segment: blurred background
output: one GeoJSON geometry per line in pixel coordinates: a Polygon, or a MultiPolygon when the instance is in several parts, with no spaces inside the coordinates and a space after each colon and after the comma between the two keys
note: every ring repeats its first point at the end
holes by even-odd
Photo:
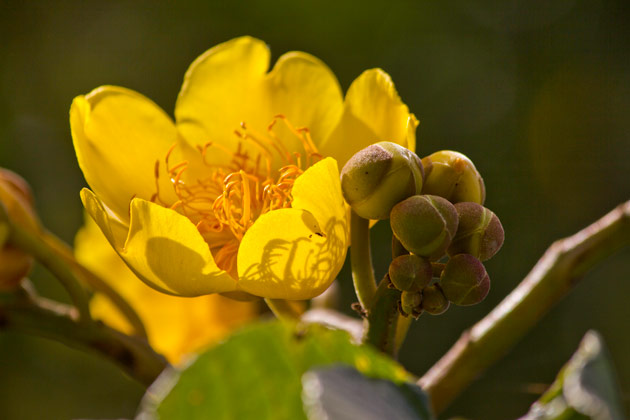
{"type": "MultiPolygon", "coordinates": [[[[391,75],[403,100],[419,118],[417,153],[422,157],[443,148],[461,151],[473,160],[487,183],[487,205],[501,218],[507,237],[502,251],[487,264],[493,287],[484,303],[470,308],[453,307],[443,316],[424,315],[414,324],[401,356],[403,364],[420,376],[466,329],[492,309],[525,276],[552,241],[576,232],[630,197],[630,2],[597,0],[413,1],[261,0],[222,2],[191,1],[85,2],[62,1],[30,2],[0,1],[0,165],[20,173],[32,185],[43,224],[69,243],[82,223],[82,207],[78,193],[85,183],[74,156],[67,114],[73,98],[105,83],[137,89],[171,113],[186,68],[198,55],[217,43],[248,33],[269,43],[274,58],[291,49],[312,53],[330,66],[344,89],[366,68],[381,67],[391,75]]],[[[624,250],[593,271],[509,355],[487,372],[449,408],[444,418],[458,414],[472,419],[507,419],[521,416],[571,355],[588,328],[601,331],[617,368],[627,409],[630,401],[630,309],[630,250],[624,250]]],[[[132,418],[143,390],[106,361],[49,341],[15,334],[0,333],[0,419],[132,418]]],[[[389,224],[380,222],[373,230],[377,276],[384,274],[389,260],[389,224]]],[[[42,294],[65,301],[64,291],[40,268],[31,276],[42,294]]],[[[340,275],[343,311],[350,313],[349,304],[354,301],[348,267],[340,275]]]]}

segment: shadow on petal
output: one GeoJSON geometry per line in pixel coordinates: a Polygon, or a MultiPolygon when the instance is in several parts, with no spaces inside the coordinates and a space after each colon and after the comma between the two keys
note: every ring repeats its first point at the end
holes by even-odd
{"type": "MultiPolygon", "coordinates": [[[[342,267],[347,249],[345,235],[347,221],[331,218],[323,229],[313,229],[309,233],[303,232],[289,240],[278,238],[271,239],[264,244],[258,262],[250,264],[241,272],[240,279],[241,286],[252,293],[258,293],[263,294],[267,297],[290,299],[307,299],[321,294],[332,282],[342,267]]],[[[301,217],[305,227],[312,227],[315,220],[308,212],[304,212],[301,217]]]]}

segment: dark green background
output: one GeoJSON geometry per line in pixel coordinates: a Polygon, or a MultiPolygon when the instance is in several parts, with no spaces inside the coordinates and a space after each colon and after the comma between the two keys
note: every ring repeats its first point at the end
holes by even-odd
{"type": "MultiPolygon", "coordinates": [[[[486,204],[500,216],[507,234],[503,250],[487,264],[493,286],[485,302],[473,308],[452,308],[441,317],[423,316],[414,326],[401,358],[412,372],[422,374],[459,336],[514,288],[552,241],[575,232],[630,197],[630,4],[626,1],[521,0],[501,1],[345,1],[155,2],[57,2],[0,2],[0,165],[19,172],[32,184],[42,220],[48,228],[70,242],[83,219],[78,192],[85,182],[75,160],[69,131],[68,112],[72,98],[102,84],[116,84],[143,92],[171,114],[184,72],[193,59],[213,45],[239,35],[250,34],[268,42],[275,58],[288,50],[302,50],[318,56],[332,68],[344,89],[365,69],[379,66],[392,75],[401,96],[420,120],[417,151],[421,157],[439,149],[455,149],[471,157],[484,177],[488,194],[486,204]]],[[[596,269],[525,338],[508,357],[496,365],[457,400],[448,413],[480,419],[516,418],[527,410],[541,384],[549,384],[588,328],[599,329],[610,348],[628,407],[630,387],[630,309],[630,253],[627,249],[596,269]]],[[[0,418],[15,419],[97,418],[131,417],[143,390],[107,363],[48,341],[4,333],[0,335],[0,418]]],[[[381,223],[373,230],[378,274],[383,274],[389,259],[388,225],[381,223]]],[[[65,300],[64,292],[41,269],[32,275],[42,294],[65,300]]],[[[348,269],[341,273],[346,306],[352,299],[348,269]]]]}

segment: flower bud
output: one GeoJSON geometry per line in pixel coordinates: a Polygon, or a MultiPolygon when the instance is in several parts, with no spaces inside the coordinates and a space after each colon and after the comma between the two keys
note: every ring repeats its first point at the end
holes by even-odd
{"type": "Polygon", "coordinates": [[[423,288],[429,284],[433,276],[433,272],[431,264],[427,259],[411,254],[409,255],[403,255],[398,257],[393,260],[389,267],[389,276],[392,283],[398,290],[410,292],[418,292],[423,288]]]}
{"type": "Polygon", "coordinates": [[[470,159],[461,153],[446,150],[434,153],[422,159],[422,162],[425,169],[425,180],[423,188],[423,194],[428,194],[437,195],[447,199],[453,203],[462,202],[474,202],[479,204],[483,204],[485,200],[485,186],[482,178],[470,159]]]}
{"type": "Polygon", "coordinates": [[[446,265],[440,279],[440,285],[447,299],[454,304],[462,306],[473,305],[481,302],[488,294],[490,287],[490,279],[482,263],[470,254],[458,254],[451,258],[446,265]]]}
{"type": "Polygon", "coordinates": [[[341,172],[341,185],[344,198],[356,213],[364,219],[387,219],[392,208],[395,204],[414,194],[419,194],[422,188],[424,173],[421,161],[414,153],[399,145],[389,142],[381,142],[370,146],[358,152],[346,163],[341,172]]]}
{"type": "Polygon", "coordinates": [[[504,238],[504,231],[500,221],[496,215],[490,210],[476,203],[470,202],[463,202],[454,204],[459,216],[459,224],[457,232],[451,244],[447,250],[448,254],[452,256],[458,254],[470,254],[482,261],[486,261],[496,254],[503,244],[504,238]]]}
{"type": "MultiPolygon", "coordinates": [[[[33,203],[30,189],[26,181],[16,174],[0,167],[0,202],[1,210],[7,220],[0,220],[0,224],[4,224],[4,232],[9,235],[10,223],[19,225],[27,229],[36,230],[39,225],[32,207],[33,203]]],[[[19,284],[20,280],[26,276],[30,270],[33,260],[31,256],[4,242],[0,247],[0,290],[12,290],[19,284]]]]}
{"type": "Polygon", "coordinates": [[[399,203],[392,209],[390,222],[393,233],[406,249],[417,255],[429,258],[431,260],[437,260],[443,256],[457,230],[458,222],[457,212],[452,204],[442,197],[427,195],[415,195],[399,203]]]}
{"type": "Polygon", "coordinates": [[[422,294],[422,309],[429,313],[433,315],[439,315],[445,312],[449,308],[450,304],[444,295],[440,288],[435,285],[431,285],[423,289],[422,294]]]}
{"type": "Polygon", "coordinates": [[[422,296],[419,292],[409,292],[403,291],[401,294],[401,300],[400,309],[403,315],[407,316],[411,315],[415,317],[419,316],[421,312],[421,308],[422,296]]]}

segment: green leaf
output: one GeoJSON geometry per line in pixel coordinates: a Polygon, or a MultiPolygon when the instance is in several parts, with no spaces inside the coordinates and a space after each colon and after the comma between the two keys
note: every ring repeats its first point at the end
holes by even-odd
{"type": "Polygon", "coordinates": [[[306,419],[301,398],[302,391],[301,378],[306,371],[316,367],[340,363],[352,366],[366,376],[390,380],[397,385],[411,379],[409,375],[399,364],[370,347],[353,345],[347,332],[328,329],[319,325],[298,328],[294,326],[277,322],[271,322],[251,326],[234,335],[225,342],[203,353],[190,365],[181,371],[172,369],[164,373],[148,391],[143,402],[143,410],[138,418],[145,419],[260,419],[306,419]]]}
{"type": "Polygon", "coordinates": [[[549,389],[537,402],[533,404],[528,414],[520,420],[580,420],[584,419],[605,420],[621,420],[625,419],[613,367],[600,334],[589,330],[583,339],[577,351],[562,369],[549,389]]]}
{"type": "Polygon", "coordinates": [[[410,420],[428,420],[433,418],[428,409],[429,405],[428,397],[417,385],[408,383],[396,384],[388,380],[367,378],[351,366],[337,366],[327,368],[311,370],[302,377],[303,389],[303,399],[307,414],[309,420],[325,420],[329,419],[342,420],[380,420],[385,419],[410,420]]]}

